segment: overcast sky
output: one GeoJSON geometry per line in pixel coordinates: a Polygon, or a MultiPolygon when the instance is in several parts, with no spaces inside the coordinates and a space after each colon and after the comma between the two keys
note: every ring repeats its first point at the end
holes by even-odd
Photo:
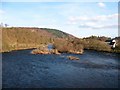
{"type": "Polygon", "coordinates": [[[107,3],[101,2],[76,2],[78,3],[68,2],[2,2],[2,7],[0,7],[0,17],[2,17],[0,20],[0,22],[6,23],[10,25],[11,26],[24,26],[37,27],[44,28],[42,27],[48,28],[52,28],[59,29],[65,32],[69,33],[78,37],[85,37],[93,35],[100,36],[105,36],[114,37],[118,36],[118,3],[116,2],[105,2],[107,3]]]}

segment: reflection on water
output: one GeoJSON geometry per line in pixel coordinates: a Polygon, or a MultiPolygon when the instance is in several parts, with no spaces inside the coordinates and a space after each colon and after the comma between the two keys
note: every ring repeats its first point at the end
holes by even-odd
{"type": "Polygon", "coordinates": [[[52,44],[48,44],[48,50],[49,50],[53,49],[53,45],[52,44]]]}
{"type": "Polygon", "coordinates": [[[32,50],[22,50],[18,51],[14,51],[7,53],[3,53],[3,88],[12,87],[23,88],[27,87],[28,88],[52,88],[50,87],[55,88],[55,87],[62,88],[66,87],[79,88],[83,88],[102,87],[106,87],[113,88],[118,87],[118,73],[119,67],[118,69],[119,61],[118,63],[119,55],[117,54],[107,53],[92,51],[88,50],[87,49],[83,55],[69,54],[64,53],[60,55],[34,55],[30,54],[30,51],[32,50]],[[69,60],[68,61],[67,56],[70,55],[76,56],[80,58],[80,60],[74,61],[69,60]]]}

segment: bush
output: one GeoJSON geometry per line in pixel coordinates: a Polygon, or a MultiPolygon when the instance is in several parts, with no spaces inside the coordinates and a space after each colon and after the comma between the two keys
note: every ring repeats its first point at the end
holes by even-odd
{"type": "Polygon", "coordinates": [[[54,44],[54,48],[58,50],[60,52],[64,52],[77,51],[82,51],[80,50],[84,48],[83,47],[80,43],[79,45],[79,42],[75,40],[71,41],[63,39],[60,40],[60,39],[56,40],[55,40],[54,44]]]}
{"type": "Polygon", "coordinates": [[[111,47],[105,42],[97,40],[91,39],[90,39],[86,41],[87,42],[83,44],[85,44],[84,47],[86,49],[91,49],[101,51],[110,51],[111,49],[111,47]]]}

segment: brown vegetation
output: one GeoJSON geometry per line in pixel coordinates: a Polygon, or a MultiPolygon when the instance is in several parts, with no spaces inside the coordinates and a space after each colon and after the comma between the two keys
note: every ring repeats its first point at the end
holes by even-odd
{"type": "Polygon", "coordinates": [[[58,51],[64,53],[62,52],[66,53],[70,53],[81,54],[83,53],[83,46],[82,45],[77,43],[78,42],[73,42],[69,40],[61,39],[56,39],[54,42],[54,48],[58,50],[58,51]]]}
{"type": "MultiPolygon", "coordinates": [[[[75,37],[71,35],[55,29],[40,28],[22,27],[14,27],[8,28],[8,27],[6,28],[2,28],[2,52],[4,52],[14,50],[24,49],[33,48],[37,48],[41,46],[39,45],[47,45],[49,43],[53,43],[54,47],[55,51],[56,50],[57,48],[58,52],[73,53],[78,54],[82,54],[84,49],[88,49],[100,51],[115,52],[120,52],[120,37],[116,37],[115,40],[117,40],[117,44],[115,49],[113,50],[109,44],[105,42],[107,40],[112,38],[101,36],[103,37],[99,37],[93,36],[81,39],[75,37]]],[[[50,52],[55,52],[54,50],[50,52]]],[[[0,33],[1,35],[1,31],[0,33]]]]}
{"type": "Polygon", "coordinates": [[[60,54],[57,49],[52,49],[50,50],[46,47],[48,46],[42,46],[38,48],[31,51],[33,52],[30,53],[35,54],[60,54]]]}
{"type": "MultiPolygon", "coordinates": [[[[2,52],[21,49],[27,48],[25,49],[30,48],[38,48],[41,44],[48,45],[46,44],[54,42],[54,39],[58,38],[57,36],[57,32],[60,33],[62,33],[62,35],[66,34],[65,35],[66,39],[68,37],[70,37],[70,35],[66,33],[58,32],[60,31],[56,30],[56,33],[53,33],[49,31],[50,30],[52,29],[47,29],[47,30],[45,29],[39,28],[23,27],[11,27],[9,28],[4,28],[0,29],[2,30],[2,52]]],[[[55,31],[55,30],[51,30],[53,31],[55,31]]]]}

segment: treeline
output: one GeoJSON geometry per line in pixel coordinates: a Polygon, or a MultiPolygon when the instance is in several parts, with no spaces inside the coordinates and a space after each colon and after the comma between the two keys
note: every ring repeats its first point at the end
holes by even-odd
{"type": "Polygon", "coordinates": [[[105,41],[110,40],[112,39],[109,37],[103,37],[105,36],[99,37],[95,36],[91,36],[89,37],[80,39],[78,38],[63,40],[56,40],[54,44],[55,48],[57,48],[60,52],[65,51],[63,52],[76,51],[80,51],[82,49],[86,49],[100,51],[109,52],[113,52],[120,53],[120,39],[115,39],[117,42],[115,49],[112,49],[108,42],[105,41]]]}
{"type": "Polygon", "coordinates": [[[105,36],[100,37],[94,36],[90,36],[92,37],[84,38],[86,45],[83,44],[85,48],[85,49],[89,49],[101,51],[113,52],[120,53],[120,37],[111,38],[109,37],[103,37],[105,36]],[[114,40],[112,39],[116,40],[116,46],[113,50],[111,47],[112,47],[110,44],[111,40],[114,40]],[[109,44],[108,42],[109,40],[109,44]]]}
{"type": "Polygon", "coordinates": [[[73,37],[74,39],[74,36],[73,36],[62,31],[56,29],[44,28],[40,28],[41,30],[45,30],[51,33],[57,37],[58,38],[68,38],[68,37],[72,38],[73,37]]]}

